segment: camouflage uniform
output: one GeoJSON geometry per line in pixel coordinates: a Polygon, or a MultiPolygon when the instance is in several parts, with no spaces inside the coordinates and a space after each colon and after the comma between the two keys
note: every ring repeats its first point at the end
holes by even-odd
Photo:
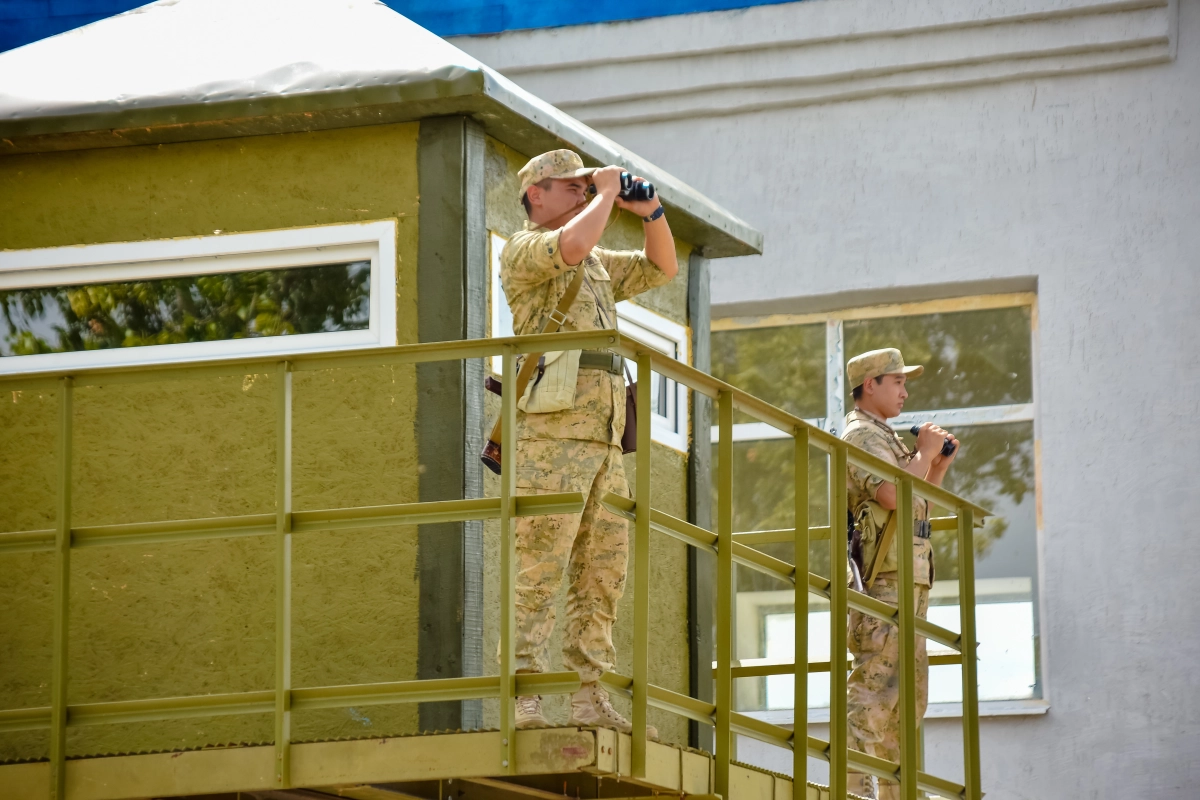
{"type": "MultiPolygon", "coordinates": [[[[616,664],[611,634],[618,601],[623,594],[628,556],[628,523],[602,507],[599,501],[606,491],[629,497],[620,444],[625,424],[625,386],[623,377],[606,371],[583,368],[579,370],[574,406],[567,410],[535,414],[517,413],[516,483],[518,494],[582,491],[587,499],[583,513],[520,518],[516,523],[516,668],[540,673],[548,670],[546,650],[555,624],[555,601],[566,569],[569,582],[564,650],[565,667],[579,672],[582,682],[594,681],[616,664]]],[[[574,276],[575,267],[564,262],[559,249],[559,232],[528,223],[508,241],[501,255],[501,283],[513,315],[515,334],[538,334],[574,276]]],[[[568,325],[576,330],[605,329],[597,308],[602,306],[609,322],[616,323],[615,303],[666,283],[671,280],[640,251],[611,251],[596,246],[580,265],[588,278],[571,307],[568,325]]],[[[526,177],[522,191],[538,179],[526,177]]]]}
{"type": "MultiPolygon", "coordinates": [[[[848,647],[854,658],[854,668],[848,680],[848,747],[895,762],[900,760],[899,701],[899,638],[896,626],[851,609],[848,626],[848,647]]],[[[843,440],[903,469],[913,454],[885,421],[857,408],[847,415],[843,440]]],[[[929,539],[913,538],[916,616],[923,619],[927,616],[929,593],[933,578],[933,555],[929,539]]],[[[863,359],[848,376],[855,387],[877,375],[893,373],[905,369],[898,350],[870,352],[851,361],[863,359]]],[[[884,479],[852,465],[848,469],[848,507],[856,512],[874,498],[884,479]]],[[[897,605],[899,580],[896,570],[896,548],[894,539],[890,554],[880,554],[883,563],[874,583],[865,593],[891,605],[897,605]]],[[[928,660],[925,638],[916,637],[916,712],[919,720],[926,712],[928,693],[928,660]]],[[[888,800],[899,797],[899,784],[879,779],[879,794],[872,792],[872,776],[851,772],[848,789],[853,793],[888,800]]],[[[928,520],[928,504],[923,498],[913,497],[914,520],[928,520]]],[[[864,571],[870,573],[871,555],[864,552],[864,571]]],[[[920,368],[908,367],[910,374],[920,375],[920,368]]]]}

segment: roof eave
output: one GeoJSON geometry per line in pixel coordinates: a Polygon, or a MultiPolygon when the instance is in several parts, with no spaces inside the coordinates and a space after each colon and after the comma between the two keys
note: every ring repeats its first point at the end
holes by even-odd
{"type": "Polygon", "coordinates": [[[123,107],[70,115],[0,120],[0,155],[145,145],[318,130],[412,121],[427,117],[463,114],[478,120],[488,134],[519,151],[529,153],[564,147],[576,149],[589,164],[618,164],[654,182],[671,213],[672,228],[680,238],[699,247],[702,256],[712,258],[758,254],[762,252],[763,235],[692,188],[640,158],[616,148],[612,142],[556,108],[530,100],[486,69],[452,67],[424,75],[421,80],[324,92],[173,106],[123,107]]]}

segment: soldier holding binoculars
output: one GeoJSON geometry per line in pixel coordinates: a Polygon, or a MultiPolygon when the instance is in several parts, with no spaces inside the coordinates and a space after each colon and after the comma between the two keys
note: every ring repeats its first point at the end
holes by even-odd
{"type": "MultiPolygon", "coordinates": [[[[555,625],[555,605],[565,572],[569,582],[563,659],[567,668],[578,672],[584,686],[572,698],[569,725],[602,726],[631,732],[631,723],[614,710],[597,679],[616,664],[611,632],[625,583],[628,554],[628,522],[605,509],[598,501],[607,491],[629,497],[620,445],[626,422],[626,394],[622,358],[607,351],[544,354],[536,378],[518,402],[516,438],[504,446],[516,446],[516,486],[519,494],[578,491],[587,498],[583,513],[520,518],[516,525],[516,665],[519,672],[546,672],[548,642],[555,625]]],[[[667,283],[678,273],[674,240],[653,186],[615,166],[586,170],[576,152],[559,149],[534,158],[520,170],[520,197],[530,221],[508,241],[501,255],[501,282],[518,335],[540,333],[573,286],[578,293],[565,313],[567,327],[579,331],[616,328],[616,303],[667,283]],[[598,246],[614,205],[643,217],[645,250],[616,252],[598,246]]],[[[518,697],[515,722],[518,728],[548,726],[538,696],[518,697]]]]}
{"type": "MultiPolygon", "coordinates": [[[[918,427],[915,452],[909,449],[886,421],[899,415],[908,396],[906,382],[923,374],[922,365],[905,366],[900,350],[890,348],[868,352],[851,359],[847,365],[847,379],[853,390],[855,408],[847,417],[843,440],[938,486],[959,452],[957,438],[930,422],[918,427]]],[[[852,609],[849,615],[848,646],[854,658],[854,668],[848,680],[848,747],[891,761],[899,761],[899,644],[897,627],[852,609]]],[[[861,563],[855,565],[862,577],[864,593],[895,606],[899,600],[895,541],[897,493],[895,484],[852,465],[848,469],[848,503],[861,544],[861,563]]],[[[927,616],[929,592],[935,578],[927,500],[913,497],[915,609],[921,619],[927,616]]],[[[890,800],[899,797],[899,784],[860,773],[850,772],[848,790],[863,797],[890,800]]],[[[917,717],[924,717],[928,696],[928,659],[925,638],[917,636],[917,717]]]]}

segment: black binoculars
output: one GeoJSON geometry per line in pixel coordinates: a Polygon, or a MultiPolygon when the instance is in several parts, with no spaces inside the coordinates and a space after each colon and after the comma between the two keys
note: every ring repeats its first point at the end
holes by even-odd
{"type": "MultiPolygon", "coordinates": [[[[633,201],[641,201],[653,199],[657,193],[655,187],[650,181],[635,181],[631,173],[623,171],[620,175],[620,185],[619,196],[623,199],[633,201]]],[[[590,184],[587,190],[591,195],[596,193],[595,184],[590,184]]]]}
{"type": "MultiPolygon", "coordinates": [[[[947,437],[944,441],[941,451],[941,456],[948,456],[952,454],[957,446],[947,437]]],[[[910,429],[910,433],[914,436],[918,436],[920,431],[920,425],[913,425],[910,429]]]]}

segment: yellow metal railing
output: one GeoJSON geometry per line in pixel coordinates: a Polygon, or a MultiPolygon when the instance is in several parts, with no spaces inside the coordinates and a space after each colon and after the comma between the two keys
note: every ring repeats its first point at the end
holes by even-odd
{"type": "MultiPolygon", "coordinates": [[[[286,360],[254,358],[174,365],[73,370],[69,373],[0,377],[0,383],[22,389],[56,388],[58,398],[56,525],[53,529],[0,533],[0,553],[40,551],[54,553],[53,658],[50,707],[0,710],[0,731],[50,730],[51,798],[64,798],[67,727],[233,714],[274,713],[275,785],[290,787],[290,715],[297,710],[483,698],[499,698],[503,769],[516,773],[514,702],[518,695],[569,693],[580,687],[576,673],[517,674],[514,665],[514,518],[581,511],[585,500],[580,493],[516,496],[513,446],[503,447],[499,497],[292,512],[292,374],[296,372],[503,356],[504,383],[514,385],[516,358],[523,353],[573,349],[609,349],[636,361],[641,376],[654,371],[715,400],[720,431],[715,533],[653,509],[651,425],[639,425],[635,497],[605,496],[605,506],[635,523],[633,676],[606,674],[605,685],[633,699],[632,770],[635,777],[645,777],[647,765],[646,711],[651,705],[715,727],[715,792],[728,798],[733,735],[740,734],[793,750],[795,799],[804,798],[809,755],[829,761],[831,797],[845,798],[847,768],[899,781],[905,800],[915,800],[921,790],[945,797],[980,798],[973,547],[974,518],[987,511],[844,442],[765,402],[612,330],[425,344],[292,356],[286,360]],[[291,685],[291,548],[294,535],[357,528],[498,518],[504,553],[500,566],[500,670],[493,676],[297,688],[291,685]],[[78,548],[240,537],[274,537],[276,600],[275,683],[273,690],[67,705],[68,600],[71,553],[78,548]],[[79,527],[72,524],[73,394],[75,387],[268,372],[283,375],[276,391],[276,512],[227,517],[79,527]],[[653,530],[717,554],[715,704],[649,683],[649,541],[653,530]],[[898,624],[901,636],[901,758],[898,764],[846,749],[846,670],[807,661],[807,592],[829,599],[833,620],[845,620],[849,608],[898,624]],[[733,533],[732,425],[735,408],[794,437],[796,504],[793,530],[733,533]],[[897,483],[900,598],[898,608],[847,589],[847,542],[835,524],[846,517],[846,464],[853,464],[897,483]],[[964,785],[919,771],[915,681],[917,634],[962,653],[964,785]],[[733,564],[763,572],[796,589],[796,655],[791,665],[734,667],[733,564]],[[961,634],[916,618],[913,589],[911,512],[914,493],[953,512],[936,527],[956,526],[961,634]],[[831,673],[830,741],[805,736],[733,711],[733,680],[767,675],[794,674],[797,731],[804,731],[808,672],[831,673]],[[830,527],[809,527],[809,452],[814,447],[830,457],[830,527]],[[829,579],[808,572],[809,542],[829,541],[832,571],[829,579]],[[794,541],[796,564],[789,564],[750,547],[766,541],[794,541]]],[[[830,654],[846,654],[846,624],[831,624],[830,654]]],[[[510,391],[501,397],[504,430],[515,431],[515,399],[510,391]]],[[[651,408],[649,379],[638,383],[638,407],[651,408]]]]}

